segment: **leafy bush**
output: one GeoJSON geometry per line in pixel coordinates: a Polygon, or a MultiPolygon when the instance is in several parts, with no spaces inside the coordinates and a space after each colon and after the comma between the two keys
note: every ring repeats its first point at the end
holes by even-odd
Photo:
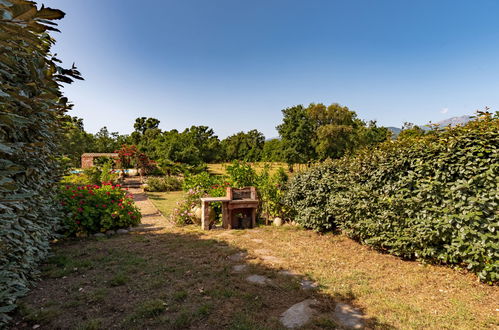
{"type": "Polygon", "coordinates": [[[240,161],[235,161],[225,169],[228,174],[233,186],[238,188],[250,186],[255,186],[257,182],[257,175],[254,169],[247,163],[240,161]]]}
{"type": "Polygon", "coordinates": [[[257,189],[259,197],[262,214],[266,216],[269,219],[277,217],[288,218],[290,217],[290,208],[285,205],[284,202],[285,191],[284,189],[288,181],[288,177],[283,168],[279,168],[275,174],[271,175],[268,164],[257,178],[257,189]]]}
{"type": "Polygon", "coordinates": [[[38,8],[34,2],[24,1],[2,0],[0,4],[0,67],[0,211],[0,329],[9,319],[6,313],[14,309],[16,299],[26,293],[29,285],[37,276],[37,264],[46,257],[53,234],[59,223],[61,215],[56,198],[57,184],[61,174],[61,162],[60,143],[63,132],[63,115],[71,107],[60,91],[61,83],[71,83],[73,78],[80,79],[79,72],[74,68],[66,69],[59,66],[50,49],[55,40],[48,32],[55,29],[53,20],[63,18],[64,12],[42,7],[38,8]]]}
{"type": "Polygon", "coordinates": [[[61,190],[60,199],[63,210],[65,216],[63,222],[65,234],[69,236],[95,233],[138,225],[140,222],[141,216],[140,212],[133,202],[132,196],[118,186],[110,184],[100,186],[95,185],[79,186],[66,185],[61,190]]]}
{"type": "Polygon", "coordinates": [[[464,126],[430,134],[386,143],[375,149],[359,152],[357,156],[326,162],[294,177],[290,184],[286,199],[288,205],[293,207],[296,213],[296,221],[308,228],[323,231],[339,228],[351,237],[376,248],[406,258],[416,258],[431,261],[464,266],[476,273],[483,281],[496,282],[499,276],[499,226],[497,209],[499,202],[498,178],[499,170],[499,117],[488,114],[464,126]]]}
{"type": "Polygon", "coordinates": [[[225,178],[222,176],[211,175],[210,173],[206,172],[201,172],[203,173],[192,175],[187,175],[184,179],[183,188],[186,192],[191,189],[196,189],[205,191],[207,193],[216,188],[224,183],[225,178]]]}
{"type": "Polygon", "coordinates": [[[187,193],[186,198],[182,201],[178,202],[171,215],[170,218],[175,224],[180,226],[195,223],[194,219],[195,215],[192,212],[193,208],[197,206],[200,207],[200,198],[207,194],[202,190],[194,189],[190,189],[187,193]]]}
{"type": "Polygon", "coordinates": [[[146,191],[155,192],[159,192],[176,191],[181,190],[182,186],[182,182],[179,178],[172,176],[166,176],[162,177],[149,177],[146,181],[147,186],[145,188],[146,191]]]}
{"type": "Polygon", "coordinates": [[[78,185],[101,185],[103,182],[117,184],[119,181],[119,175],[116,171],[111,169],[109,164],[105,164],[103,168],[93,167],[84,169],[82,173],[72,173],[68,175],[63,177],[61,181],[62,183],[78,185]]]}

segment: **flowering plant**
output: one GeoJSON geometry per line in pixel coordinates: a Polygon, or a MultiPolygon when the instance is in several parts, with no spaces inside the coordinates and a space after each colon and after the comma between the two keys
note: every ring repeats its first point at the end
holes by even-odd
{"type": "Polygon", "coordinates": [[[65,232],[67,236],[100,232],[104,232],[111,229],[123,228],[136,225],[140,223],[141,216],[140,212],[133,202],[132,195],[125,190],[121,189],[120,185],[114,185],[108,182],[101,186],[95,185],[78,186],[74,185],[66,185],[61,188],[60,197],[60,201],[65,215],[63,223],[65,232]]]}
{"type": "Polygon", "coordinates": [[[193,210],[196,206],[200,206],[199,199],[200,198],[206,195],[204,191],[199,189],[190,189],[187,193],[186,197],[183,201],[179,201],[173,211],[171,215],[171,219],[175,224],[179,225],[183,225],[195,223],[195,216],[193,210]]]}

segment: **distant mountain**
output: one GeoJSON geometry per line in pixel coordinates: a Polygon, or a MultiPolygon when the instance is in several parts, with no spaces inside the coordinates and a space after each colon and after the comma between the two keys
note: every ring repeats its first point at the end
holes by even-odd
{"type": "Polygon", "coordinates": [[[387,127],[387,129],[391,131],[393,135],[393,137],[397,137],[402,130],[401,128],[393,127],[387,127]]]}
{"type": "Polygon", "coordinates": [[[438,126],[441,127],[445,127],[451,125],[449,126],[463,125],[467,123],[472,120],[471,116],[465,115],[462,116],[454,117],[440,121],[434,124],[440,125],[438,126]]]}
{"type": "MultiPolygon", "coordinates": [[[[452,117],[435,123],[433,124],[435,124],[442,128],[450,125],[452,127],[459,125],[463,125],[467,123],[472,120],[471,116],[465,115],[461,116],[452,117]]],[[[393,134],[393,138],[396,138],[402,130],[401,128],[393,127],[387,127],[393,134]]],[[[427,125],[417,125],[424,130],[429,130],[431,129],[428,123],[427,125]]]]}

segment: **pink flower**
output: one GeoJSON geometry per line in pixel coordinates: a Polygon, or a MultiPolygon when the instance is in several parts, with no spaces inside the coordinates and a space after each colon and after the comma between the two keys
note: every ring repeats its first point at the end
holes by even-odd
{"type": "Polygon", "coordinates": [[[78,208],[78,212],[82,212],[84,210],[81,208],[82,207],[78,208]]]}

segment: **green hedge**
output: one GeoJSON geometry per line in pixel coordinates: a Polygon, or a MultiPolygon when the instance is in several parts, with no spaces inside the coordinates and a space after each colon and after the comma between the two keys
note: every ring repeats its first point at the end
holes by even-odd
{"type": "Polygon", "coordinates": [[[465,126],[433,132],[423,137],[398,141],[390,141],[373,150],[363,150],[355,156],[333,161],[328,161],[294,177],[288,188],[286,203],[294,208],[296,221],[308,228],[320,231],[339,229],[351,237],[375,248],[405,258],[463,266],[478,274],[482,281],[497,282],[499,275],[499,179],[499,117],[486,114],[465,126]]]}
{"type": "Polygon", "coordinates": [[[60,91],[60,84],[72,82],[70,77],[79,78],[79,73],[74,69],[66,70],[58,66],[49,51],[54,41],[46,31],[56,29],[50,20],[62,18],[65,13],[42,7],[38,9],[32,1],[4,0],[0,2],[0,77],[0,329],[8,320],[7,313],[14,309],[16,299],[26,293],[30,283],[36,275],[36,266],[47,254],[51,237],[60,220],[60,209],[56,200],[57,192],[57,182],[60,177],[58,143],[61,133],[62,117],[68,106],[60,91]]]}

